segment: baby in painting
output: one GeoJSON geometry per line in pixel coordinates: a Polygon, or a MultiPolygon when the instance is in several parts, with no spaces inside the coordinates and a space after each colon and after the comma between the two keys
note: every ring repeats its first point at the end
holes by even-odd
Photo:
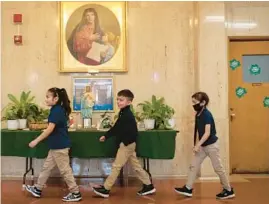
{"type": "Polygon", "coordinates": [[[102,52],[101,53],[101,63],[104,63],[110,60],[113,56],[115,52],[115,49],[113,45],[111,44],[114,44],[116,37],[112,32],[106,32],[104,36],[103,35],[102,40],[104,44],[107,48],[106,51],[102,52]]]}

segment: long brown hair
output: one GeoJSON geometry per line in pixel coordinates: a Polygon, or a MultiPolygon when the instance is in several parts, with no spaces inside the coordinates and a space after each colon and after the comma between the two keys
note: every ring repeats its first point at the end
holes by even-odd
{"type": "Polygon", "coordinates": [[[80,31],[83,27],[83,26],[87,24],[86,14],[91,12],[92,13],[93,13],[95,17],[94,21],[94,25],[95,29],[94,28],[94,33],[98,33],[101,32],[100,24],[98,15],[95,9],[93,8],[88,8],[86,9],[85,9],[82,15],[82,18],[80,22],[77,27],[76,31],[80,31]]]}
{"type": "Polygon", "coordinates": [[[59,99],[57,103],[59,105],[61,105],[64,109],[66,113],[66,115],[68,118],[71,112],[70,101],[66,91],[64,88],[60,89],[56,87],[52,87],[54,88],[50,88],[48,91],[53,94],[53,97],[58,97],[59,99]]]}

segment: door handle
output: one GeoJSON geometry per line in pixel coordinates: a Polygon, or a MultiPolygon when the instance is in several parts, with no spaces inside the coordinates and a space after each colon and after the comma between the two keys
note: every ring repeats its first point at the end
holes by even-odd
{"type": "Polygon", "coordinates": [[[233,121],[233,117],[234,119],[236,115],[235,114],[235,113],[231,113],[230,116],[230,120],[233,121]]]}

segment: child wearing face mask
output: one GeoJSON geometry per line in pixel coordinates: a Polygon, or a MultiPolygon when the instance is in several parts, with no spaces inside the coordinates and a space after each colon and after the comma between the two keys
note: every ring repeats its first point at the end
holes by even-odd
{"type": "Polygon", "coordinates": [[[219,146],[218,142],[218,138],[216,135],[216,131],[214,119],[211,113],[207,108],[209,102],[209,98],[207,94],[203,92],[196,92],[192,97],[193,107],[196,112],[195,121],[194,144],[193,152],[194,156],[189,172],[187,182],[182,188],[175,188],[175,191],[180,194],[188,197],[192,197],[193,185],[196,179],[202,163],[207,156],[210,158],[212,164],[215,171],[218,175],[220,179],[221,183],[223,187],[223,191],[215,196],[218,199],[226,199],[235,197],[234,191],[231,187],[227,176],[221,163],[219,146]]]}

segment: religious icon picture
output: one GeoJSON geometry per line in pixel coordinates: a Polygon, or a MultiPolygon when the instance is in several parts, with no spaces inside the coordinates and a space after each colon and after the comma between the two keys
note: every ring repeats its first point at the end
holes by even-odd
{"type": "Polygon", "coordinates": [[[59,2],[60,16],[60,72],[87,72],[94,70],[100,72],[123,72],[127,71],[125,66],[126,48],[126,2],[59,2]]]}
{"type": "Polygon", "coordinates": [[[114,112],[114,100],[113,93],[114,95],[113,88],[114,84],[113,81],[113,77],[99,76],[101,77],[74,77],[73,80],[72,107],[74,112],[81,112],[82,118],[92,118],[93,111],[106,112],[104,111],[114,112]]]}

